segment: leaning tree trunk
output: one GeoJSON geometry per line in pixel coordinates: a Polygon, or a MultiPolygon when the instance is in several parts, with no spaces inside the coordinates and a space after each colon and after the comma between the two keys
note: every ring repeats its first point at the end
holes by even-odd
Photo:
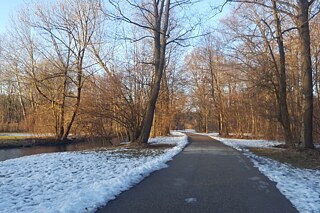
{"type": "MultiPolygon", "coordinates": [[[[294,147],[295,145],[291,128],[290,116],[289,115],[287,100],[287,96],[286,69],[286,61],[283,38],[282,33],[280,20],[278,15],[276,1],[274,0],[272,1],[273,13],[276,26],[276,36],[278,45],[279,55],[279,68],[277,68],[278,72],[278,80],[279,84],[278,95],[277,95],[280,114],[279,119],[283,127],[285,135],[285,143],[291,147],[294,147]]],[[[276,67],[277,66],[276,62],[274,62],[276,67]]]]}
{"type": "Polygon", "coordinates": [[[299,12],[297,20],[297,24],[301,43],[301,62],[302,76],[303,98],[303,135],[302,141],[304,148],[308,148],[312,149],[314,148],[313,141],[313,93],[312,72],[311,57],[310,44],[310,40],[309,17],[309,8],[310,4],[309,4],[308,0],[299,0],[298,4],[299,6],[299,12]]]}
{"type": "Polygon", "coordinates": [[[76,100],[74,106],[74,107],[71,118],[68,124],[67,125],[66,129],[62,138],[62,140],[66,140],[71,130],[73,124],[78,113],[80,105],[81,97],[82,94],[83,80],[82,78],[83,72],[82,68],[83,60],[84,55],[82,55],[77,70],[77,91],[76,100]]]}
{"type": "Polygon", "coordinates": [[[59,122],[57,128],[57,139],[61,141],[65,140],[64,139],[65,127],[64,129],[65,121],[65,107],[66,103],[67,85],[68,73],[68,69],[69,68],[65,67],[64,76],[62,99],[59,108],[59,122]]]}
{"type": "Polygon", "coordinates": [[[154,61],[154,71],[155,75],[153,83],[151,89],[149,100],[147,104],[147,108],[142,123],[141,130],[140,134],[135,142],[142,144],[148,142],[153,121],[155,108],[159,93],[160,89],[161,81],[165,64],[166,43],[166,39],[168,28],[169,16],[170,4],[170,0],[162,0],[159,6],[156,0],[153,1],[154,10],[154,14],[155,26],[153,30],[154,36],[153,40],[154,42],[154,49],[153,53],[154,61]]]}
{"type": "Polygon", "coordinates": [[[144,117],[140,134],[137,140],[138,143],[147,143],[149,138],[152,125],[153,121],[155,108],[157,101],[160,89],[161,81],[163,73],[164,61],[164,56],[165,55],[161,56],[164,52],[165,48],[165,46],[163,51],[159,51],[161,45],[159,44],[162,43],[157,41],[158,44],[155,45],[154,55],[156,59],[155,60],[155,79],[151,89],[150,97],[144,117]]]}

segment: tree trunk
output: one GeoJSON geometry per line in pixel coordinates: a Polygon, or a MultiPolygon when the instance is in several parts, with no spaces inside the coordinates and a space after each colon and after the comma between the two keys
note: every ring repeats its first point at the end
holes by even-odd
{"type": "Polygon", "coordinates": [[[65,121],[65,104],[66,100],[67,86],[68,72],[67,67],[65,67],[64,76],[63,88],[62,99],[60,106],[60,110],[59,113],[60,113],[59,117],[58,132],[58,136],[57,136],[60,141],[64,140],[65,128],[64,129],[65,121]]]}
{"type": "MultiPolygon", "coordinates": [[[[283,39],[280,19],[278,13],[276,1],[272,0],[272,8],[273,18],[275,25],[276,40],[278,47],[279,59],[277,60],[273,50],[272,46],[267,38],[265,30],[262,25],[258,14],[255,12],[256,18],[256,22],[261,32],[263,39],[265,43],[265,48],[269,51],[273,64],[275,70],[275,74],[278,84],[274,86],[275,96],[276,94],[277,103],[279,111],[278,119],[284,131],[285,138],[285,142],[288,146],[293,147],[295,146],[291,127],[291,123],[290,118],[287,101],[287,90],[286,67],[286,58],[283,39]]],[[[272,28],[264,21],[262,22],[270,29],[272,28]]]]}
{"type": "Polygon", "coordinates": [[[74,122],[75,118],[78,113],[78,112],[80,105],[82,90],[83,82],[82,78],[83,72],[82,68],[83,69],[82,65],[83,63],[84,51],[83,54],[80,59],[80,65],[78,65],[77,72],[77,91],[76,102],[74,106],[73,112],[70,120],[64,133],[62,140],[66,140],[71,130],[71,128],[74,122]]]}
{"type": "Polygon", "coordinates": [[[23,98],[21,83],[19,76],[17,72],[17,71],[16,69],[16,73],[15,73],[17,81],[18,91],[19,101],[22,109],[23,119],[25,120],[27,116],[26,115],[26,106],[24,101],[23,98]]]}
{"type": "Polygon", "coordinates": [[[279,118],[284,130],[285,134],[285,141],[290,147],[294,147],[295,146],[291,129],[291,124],[288,110],[287,99],[287,93],[286,88],[287,90],[286,77],[286,62],[283,39],[280,20],[278,16],[277,8],[275,0],[272,1],[274,19],[276,24],[276,36],[278,45],[279,53],[279,60],[280,60],[278,72],[279,86],[278,101],[280,112],[280,116],[279,118]]]}
{"type": "Polygon", "coordinates": [[[169,16],[170,4],[170,0],[162,0],[159,6],[156,0],[153,1],[155,25],[156,24],[153,30],[154,36],[153,40],[154,42],[154,49],[153,53],[154,61],[154,69],[155,77],[153,83],[151,86],[151,90],[149,100],[147,104],[147,108],[142,122],[142,126],[140,134],[136,142],[141,144],[143,143],[147,143],[149,138],[153,120],[154,116],[154,112],[159,93],[160,89],[161,81],[164,68],[165,64],[166,42],[166,36],[168,28],[169,16]],[[165,6],[165,12],[163,10],[165,6]]]}
{"type": "Polygon", "coordinates": [[[302,78],[303,100],[303,135],[302,143],[304,148],[308,148],[312,149],[314,148],[313,141],[313,93],[312,72],[311,57],[310,44],[310,40],[309,17],[309,2],[306,0],[299,0],[298,4],[299,8],[299,14],[297,19],[297,23],[301,44],[301,60],[302,78]]]}

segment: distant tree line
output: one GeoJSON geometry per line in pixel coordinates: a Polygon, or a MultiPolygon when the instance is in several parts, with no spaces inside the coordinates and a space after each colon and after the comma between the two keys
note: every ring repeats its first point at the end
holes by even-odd
{"type": "Polygon", "coordinates": [[[319,60],[320,54],[319,37],[320,33],[319,2],[311,0],[289,1],[225,1],[234,7],[231,15],[219,21],[218,29],[202,25],[201,18],[191,12],[198,1],[189,0],[127,1],[58,0],[50,3],[33,3],[21,9],[16,15],[9,30],[1,36],[0,51],[0,131],[31,131],[37,133],[52,133],[59,140],[64,140],[71,134],[110,138],[115,137],[145,144],[150,136],[167,135],[171,129],[192,128],[205,132],[217,131],[222,135],[236,134],[236,136],[269,138],[285,140],[289,147],[313,148],[313,143],[320,138],[320,87],[319,60]]]}
{"type": "Polygon", "coordinates": [[[206,37],[193,51],[187,58],[187,67],[192,72],[193,91],[193,105],[197,108],[199,128],[203,131],[208,131],[209,125],[217,128],[220,134],[225,135],[232,133],[239,135],[253,135],[257,137],[268,137],[284,140],[289,147],[296,147],[313,148],[313,142],[319,140],[319,123],[320,98],[319,89],[320,84],[319,73],[319,16],[320,6],[318,1],[248,1],[236,0],[231,2],[235,7],[231,16],[222,19],[219,29],[220,33],[212,34],[206,37]]]}
{"type": "Polygon", "coordinates": [[[114,1],[69,0],[63,1],[33,3],[21,9],[17,14],[10,29],[1,39],[1,123],[2,131],[12,131],[23,130],[38,133],[53,133],[58,140],[65,140],[70,134],[99,135],[107,138],[115,136],[139,143],[146,143],[150,135],[163,135],[175,128],[176,118],[184,106],[182,79],[180,75],[179,45],[183,45],[191,34],[195,25],[185,26],[177,24],[187,16],[177,11],[192,6],[192,1],[165,0],[155,1],[114,1]]]}

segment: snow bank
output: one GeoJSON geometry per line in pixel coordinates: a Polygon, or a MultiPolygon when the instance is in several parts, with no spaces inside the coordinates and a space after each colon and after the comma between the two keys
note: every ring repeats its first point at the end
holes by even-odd
{"type": "Polygon", "coordinates": [[[250,147],[263,148],[267,148],[283,144],[283,142],[266,140],[255,140],[237,139],[233,139],[223,138],[215,136],[212,137],[222,142],[227,145],[232,147],[240,151],[241,151],[246,148],[250,147]]]}
{"type": "Polygon", "coordinates": [[[247,148],[250,147],[266,148],[281,144],[281,142],[274,141],[258,140],[227,139],[215,136],[214,134],[213,138],[218,140],[231,147],[243,152],[244,155],[248,157],[259,170],[271,180],[277,183],[276,185],[280,192],[287,197],[300,213],[316,213],[320,212],[320,170],[300,169],[279,162],[265,157],[258,156],[249,151],[247,148]]]}
{"type": "Polygon", "coordinates": [[[300,213],[320,213],[320,170],[302,169],[296,168],[286,164],[284,164],[268,158],[258,156],[248,151],[247,150],[244,154],[250,159],[259,170],[271,180],[277,183],[277,187],[283,195],[285,195],[297,209],[300,213]]]}
{"type": "Polygon", "coordinates": [[[17,137],[34,137],[35,135],[31,133],[0,133],[0,136],[4,136],[17,137]]]}
{"type": "Polygon", "coordinates": [[[152,139],[151,142],[167,143],[177,145],[172,148],[164,150],[155,149],[141,150],[120,149],[79,152],[71,152],[44,154],[24,157],[0,162],[0,213],[28,213],[32,212],[51,213],[69,213],[94,212],[100,206],[104,205],[123,191],[127,190],[154,171],[167,167],[166,163],[182,150],[187,143],[187,137],[178,133],[173,133],[181,137],[167,137],[152,139]]]}
{"type": "Polygon", "coordinates": [[[186,129],[182,130],[178,130],[183,133],[183,132],[188,133],[195,133],[197,132],[193,129],[186,129]]]}

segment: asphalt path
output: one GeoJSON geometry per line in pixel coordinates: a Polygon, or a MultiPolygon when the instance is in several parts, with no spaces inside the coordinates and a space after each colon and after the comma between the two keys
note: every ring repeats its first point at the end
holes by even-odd
{"type": "Polygon", "coordinates": [[[259,172],[248,159],[239,152],[209,137],[193,134],[188,134],[190,144],[177,156],[169,163],[169,167],[155,172],[131,189],[122,193],[114,200],[109,202],[105,207],[98,209],[97,213],[221,213],[248,213],[252,212],[263,213],[292,213],[297,211],[292,205],[279,191],[276,187],[274,182],[272,182],[259,172]]]}

